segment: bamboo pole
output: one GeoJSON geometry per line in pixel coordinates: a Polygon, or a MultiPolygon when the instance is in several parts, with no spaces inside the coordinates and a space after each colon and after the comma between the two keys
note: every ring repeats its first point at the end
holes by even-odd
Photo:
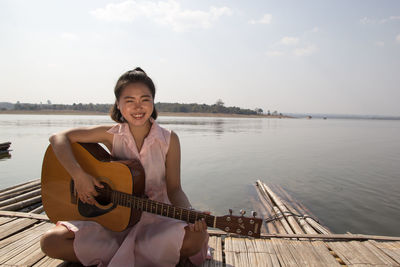
{"type": "Polygon", "coordinates": [[[31,180],[27,182],[24,182],[20,184],[15,185],[5,188],[1,189],[0,192],[1,194],[6,191],[13,189],[31,184],[40,184],[40,179],[33,179],[35,180],[31,180]]]}
{"type": "Polygon", "coordinates": [[[38,214],[21,212],[9,211],[0,211],[0,216],[12,217],[25,218],[36,219],[40,220],[49,221],[49,219],[47,216],[47,215],[38,214]]]}
{"type": "Polygon", "coordinates": [[[286,219],[281,212],[277,206],[274,206],[273,209],[275,213],[275,215],[282,224],[285,231],[282,231],[279,233],[283,233],[294,234],[294,233],[292,229],[286,219]]]}
{"type": "MultiPolygon", "coordinates": [[[[307,222],[303,217],[305,214],[301,212],[299,212],[299,210],[295,208],[287,202],[285,200],[281,199],[281,200],[285,206],[289,209],[289,211],[295,214],[299,214],[301,216],[299,217],[297,216],[295,217],[305,234],[316,234],[320,233],[318,232],[309,224],[307,222]]],[[[295,203],[294,201],[289,194],[287,194],[280,186],[275,186],[278,188],[279,191],[279,187],[280,187],[281,190],[280,191],[282,194],[286,193],[286,199],[287,198],[291,203],[295,203]]]]}
{"type": "Polygon", "coordinates": [[[0,210],[7,211],[12,211],[19,210],[36,203],[41,202],[41,195],[34,197],[29,199],[20,201],[21,202],[11,204],[3,207],[0,207],[0,210]]]}
{"type": "Polygon", "coordinates": [[[318,233],[312,226],[308,224],[306,220],[303,218],[299,218],[299,223],[302,227],[305,233],[308,234],[318,234],[318,233]]]}
{"type": "Polygon", "coordinates": [[[23,190],[29,189],[31,188],[39,185],[40,187],[40,179],[37,179],[35,180],[21,184],[14,186],[6,188],[0,191],[0,197],[14,193],[20,192],[23,190]]]}
{"type": "Polygon", "coordinates": [[[16,197],[10,198],[6,200],[2,201],[0,201],[0,208],[14,203],[20,202],[20,201],[28,199],[41,194],[41,188],[34,190],[23,194],[16,197]]]}
{"type": "MultiPolygon", "coordinates": [[[[284,234],[279,233],[275,234],[260,234],[260,238],[264,239],[277,238],[305,238],[310,239],[333,240],[347,240],[364,241],[368,240],[389,241],[400,241],[400,237],[384,236],[369,235],[361,234],[351,234],[353,235],[345,234],[327,234],[329,235],[321,234],[284,234]]],[[[214,235],[221,236],[219,235],[240,236],[233,233],[227,234],[225,231],[209,229],[208,232],[209,234],[214,235]]]]}
{"type": "MultiPolygon", "coordinates": [[[[263,203],[268,210],[271,216],[271,217],[276,216],[275,212],[273,210],[273,204],[271,200],[268,195],[262,187],[261,182],[259,179],[256,183],[257,185],[258,192],[263,203]]],[[[267,225],[272,223],[275,227],[277,229],[278,233],[287,233],[285,229],[280,220],[274,220],[271,222],[267,222],[267,225]]]]}
{"type": "MultiPolygon", "coordinates": [[[[272,213],[272,209],[270,205],[266,200],[260,191],[256,184],[255,186],[257,194],[261,203],[260,202],[260,206],[262,206],[265,212],[266,217],[269,217],[273,215],[272,213]]],[[[269,233],[278,233],[276,225],[272,222],[267,222],[266,223],[265,218],[263,218],[263,221],[267,228],[269,233]]]]}
{"type": "Polygon", "coordinates": [[[293,203],[296,203],[296,205],[303,217],[300,223],[303,227],[304,229],[307,228],[306,234],[307,233],[311,233],[309,234],[317,233],[328,234],[332,234],[332,232],[326,227],[322,225],[317,221],[314,219],[317,218],[313,215],[311,216],[308,214],[312,214],[305,206],[298,202],[294,200],[293,199],[281,186],[280,188],[281,192],[293,203]],[[307,226],[305,226],[305,224],[309,225],[312,229],[311,229],[307,226]]]}
{"type": "Polygon", "coordinates": [[[260,230],[260,232],[267,233],[265,232],[270,232],[268,228],[268,226],[265,222],[265,218],[268,217],[268,212],[264,206],[252,196],[250,196],[250,202],[251,202],[253,206],[253,210],[257,211],[257,217],[261,217],[263,220],[262,226],[260,230]]]}
{"type": "Polygon", "coordinates": [[[324,227],[313,219],[312,217],[306,217],[305,219],[307,223],[311,225],[316,231],[322,234],[326,234],[327,235],[332,234],[331,231],[324,227]]]}
{"type": "Polygon", "coordinates": [[[280,186],[278,185],[274,186],[281,192],[283,196],[284,196],[293,204],[295,209],[300,213],[304,215],[307,215],[312,217],[317,218],[311,211],[300,202],[299,202],[292,197],[287,191],[280,186]]]}
{"type": "Polygon", "coordinates": [[[285,221],[285,218],[279,218],[280,214],[277,214],[275,211],[274,207],[275,207],[272,201],[260,183],[260,181],[257,181],[258,187],[259,190],[266,202],[271,203],[267,206],[269,206],[271,217],[273,219],[272,221],[276,228],[279,234],[280,233],[287,233],[287,224],[283,221],[285,221]]]}
{"type": "Polygon", "coordinates": [[[277,195],[265,184],[260,181],[261,185],[261,187],[263,187],[270,197],[271,199],[277,206],[283,215],[287,215],[285,216],[289,224],[295,233],[300,234],[304,233],[300,226],[297,222],[295,218],[290,214],[290,212],[277,195]]]}
{"type": "Polygon", "coordinates": [[[8,200],[8,199],[19,196],[19,195],[24,194],[28,192],[33,190],[40,189],[41,187],[41,185],[39,184],[32,187],[23,189],[24,190],[14,192],[0,196],[0,201],[8,200]]]}
{"type": "Polygon", "coordinates": [[[36,208],[30,211],[29,213],[33,213],[38,214],[42,213],[44,210],[44,209],[43,205],[41,205],[36,208]]]}

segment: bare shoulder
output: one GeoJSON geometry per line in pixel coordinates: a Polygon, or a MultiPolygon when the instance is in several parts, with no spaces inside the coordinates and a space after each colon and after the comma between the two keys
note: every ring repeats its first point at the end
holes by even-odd
{"type": "Polygon", "coordinates": [[[173,148],[180,147],[180,143],[178,135],[173,131],[171,131],[170,144],[170,149],[173,148]]]}
{"type": "Polygon", "coordinates": [[[179,143],[179,138],[177,134],[173,131],[171,131],[171,135],[170,139],[171,138],[170,142],[179,143]]]}
{"type": "Polygon", "coordinates": [[[180,152],[180,144],[178,135],[173,131],[171,131],[170,141],[168,150],[167,155],[167,157],[170,156],[174,157],[179,156],[180,152]]]}

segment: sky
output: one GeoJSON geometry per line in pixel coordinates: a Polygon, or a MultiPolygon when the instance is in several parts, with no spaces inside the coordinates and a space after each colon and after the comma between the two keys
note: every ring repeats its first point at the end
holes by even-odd
{"type": "Polygon", "coordinates": [[[107,1],[101,0],[67,1],[0,0],[0,102],[57,103],[114,103],[113,87],[121,74],[138,66],[144,69],[157,85],[156,102],[200,103],[213,104],[220,98],[227,106],[275,111],[283,113],[310,113],[400,116],[400,0],[340,0],[322,1],[212,0],[107,1]]]}

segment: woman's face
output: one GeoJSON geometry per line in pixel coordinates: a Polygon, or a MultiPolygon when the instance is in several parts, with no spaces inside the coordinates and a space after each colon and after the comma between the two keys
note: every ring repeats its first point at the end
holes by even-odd
{"type": "Polygon", "coordinates": [[[124,88],[118,100],[118,108],[125,120],[132,126],[144,126],[148,121],[153,111],[154,107],[154,100],[149,89],[145,84],[141,83],[134,83],[130,84],[124,88]]]}

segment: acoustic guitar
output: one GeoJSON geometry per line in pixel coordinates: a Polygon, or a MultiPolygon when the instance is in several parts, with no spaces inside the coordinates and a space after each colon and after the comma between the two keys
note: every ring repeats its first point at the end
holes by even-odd
{"type": "Polygon", "coordinates": [[[42,191],[42,201],[45,212],[52,222],[67,220],[89,220],[94,221],[113,231],[122,231],[131,226],[135,225],[140,219],[142,211],[192,223],[203,217],[208,227],[218,228],[226,232],[255,237],[259,237],[262,219],[254,217],[244,217],[244,213],[240,216],[233,216],[231,210],[229,215],[221,216],[216,216],[148,199],[144,194],[145,182],[145,171],[138,160],[129,160],[123,161],[115,159],[97,143],[73,143],[72,148],[75,157],[80,165],[85,171],[99,180],[105,188],[95,188],[99,194],[96,198],[97,204],[93,205],[81,202],[76,193],[73,179],[57,159],[50,144],[47,149],[43,161],[41,181],[42,191]]]}

